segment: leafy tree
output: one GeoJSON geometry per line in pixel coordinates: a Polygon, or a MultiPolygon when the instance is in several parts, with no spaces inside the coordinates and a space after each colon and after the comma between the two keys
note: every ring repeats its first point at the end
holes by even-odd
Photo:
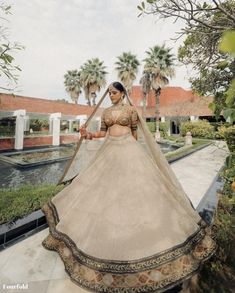
{"type": "Polygon", "coordinates": [[[80,75],[81,73],[77,70],[68,70],[66,74],[64,76],[64,83],[66,91],[69,93],[72,100],[73,101],[77,104],[78,102],[78,98],[81,92],[81,84],[80,75]]]}
{"type": "Polygon", "coordinates": [[[159,130],[159,118],[160,96],[162,87],[163,87],[169,83],[169,78],[172,78],[174,75],[174,67],[173,69],[174,61],[174,56],[170,53],[171,49],[164,46],[165,45],[159,46],[157,45],[146,51],[147,56],[144,60],[145,64],[144,63],[144,68],[143,75],[140,82],[143,89],[144,95],[145,97],[149,90],[149,85],[153,90],[155,94],[156,102],[156,127],[157,133],[159,130]]]}
{"type": "Polygon", "coordinates": [[[117,70],[119,78],[124,85],[128,92],[129,93],[130,93],[132,88],[133,82],[136,78],[136,75],[138,71],[138,67],[140,64],[136,56],[134,55],[130,52],[123,52],[122,55],[121,55],[117,57],[118,61],[114,63],[117,65],[115,69],[117,70]]]}
{"type": "Polygon", "coordinates": [[[97,90],[99,92],[102,87],[105,86],[106,82],[106,76],[107,72],[105,70],[106,66],[104,66],[102,60],[101,62],[98,58],[94,58],[89,60],[81,67],[81,74],[80,76],[81,84],[84,90],[86,100],[88,105],[91,105],[91,99],[92,97],[92,102],[94,106],[96,103],[95,98],[96,100],[96,94],[97,90]]]}
{"type": "MultiPolygon", "coordinates": [[[[224,111],[224,115],[229,118],[232,124],[235,120],[235,79],[234,77],[226,93],[225,92],[226,96],[224,111]]],[[[232,65],[235,67],[234,60],[235,54],[235,31],[231,31],[225,33],[220,44],[220,50],[226,53],[230,53],[230,58],[232,57],[233,59],[232,65]]],[[[234,68],[233,67],[233,72],[235,72],[235,68],[234,68]]]]}
{"type": "Polygon", "coordinates": [[[4,79],[0,82],[6,84],[5,86],[0,86],[1,89],[8,90],[12,90],[15,88],[18,78],[17,72],[21,71],[20,67],[15,65],[14,62],[14,57],[12,56],[16,51],[21,50],[25,47],[16,42],[10,42],[8,38],[9,33],[8,28],[4,25],[7,21],[6,16],[7,15],[11,14],[11,6],[6,4],[2,1],[0,4],[0,77],[4,79]],[[4,77],[8,78],[7,79],[7,82],[5,82],[4,77]],[[14,85],[13,89],[12,87],[12,82],[14,85]]]}
{"type": "Polygon", "coordinates": [[[178,54],[180,61],[187,65],[193,65],[193,77],[189,78],[194,90],[201,95],[214,95],[214,102],[210,105],[214,112],[217,118],[226,105],[226,94],[230,84],[235,74],[235,70],[234,57],[228,57],[228,55],[219,51],[218,47],[224,32],[235,29],[235,2],[230,0],[221,2],[216,0],[208,1],[180,0],[171,0],[167,1],[159,0],[148,0],[143,2],[138,7],[142,13],[153,14],[158,18],[171,18],[176,22],[179,18],[185,22],[185,27],[179,33],[179,37],[186,36],[183,46],[180,47],[178,54]]]}

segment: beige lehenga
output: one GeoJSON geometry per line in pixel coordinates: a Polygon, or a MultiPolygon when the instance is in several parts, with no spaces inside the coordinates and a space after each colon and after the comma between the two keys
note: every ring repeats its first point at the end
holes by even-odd
{"type": "MultiPolygon", "coordinates": [[[[193,275],[199,268],[202,262],[212,255],[215,248],[215,244],[208,234],[208,229],[193,207],[145,125],[142,119],[132,106],[126,105],[120,107],[123,112],[115,123],[130,126],[130,133],[117,137],[107,135],[103,144],[87,167],[63,190],[52,199],[43,209],[46,215],[50,231],[49,235],[43,242],[44,247],[58,252],[65,265],[65,269],[73,281],[80,286],[94,292],[160,292],[172,287],[193,275]],[[150,152],[145,151],[139,142],[135,140],[131,133],[131,129],[136,129],[137,117],[139,126],[142,130],[150,152]]],[[[112,116],[113,107],[104,110],[101,129],[107,128],[114,123],[112,116]]]]}

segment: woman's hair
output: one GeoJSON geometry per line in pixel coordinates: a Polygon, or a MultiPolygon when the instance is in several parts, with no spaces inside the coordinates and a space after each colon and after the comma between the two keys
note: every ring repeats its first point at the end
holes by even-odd
{"type": "Polygon", "coordinates": [[[113,82],[113,84],[112,82],[110,86],[112,86],[121,92],[125,92],[124,93],[125,96],[127,93],[125,87],[119,82],[113,82]]]}

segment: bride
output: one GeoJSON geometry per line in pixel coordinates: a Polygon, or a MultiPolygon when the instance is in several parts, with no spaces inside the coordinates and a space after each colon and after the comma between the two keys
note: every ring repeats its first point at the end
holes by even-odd
{"type": "Polygon", "coordinates": [[[189,278],[197,272],[202,262],[209,258],[215,250],[215,244],[208,234],[206,226],[191,204],[164,157],[148,131],[144,122],[134,107],[123,103],[126,91],[120,82],[115,82],[110,85],[108,90],[112,105],[103,111],[100,131],[95,133],[88,132],[84,126],[80,129],[82,138],[89,139],[105,137],[105,141],[89,165],[64,189],[43,207],[48,223],[50,231],[48,237],[42,242],[44,247],[58,252],[72,281],[84,288],[94,292],[162,292],[189,278]],[[146,152],[137,140],[137,126],[141,128],[148,145],[150,152],[146,152]]]}

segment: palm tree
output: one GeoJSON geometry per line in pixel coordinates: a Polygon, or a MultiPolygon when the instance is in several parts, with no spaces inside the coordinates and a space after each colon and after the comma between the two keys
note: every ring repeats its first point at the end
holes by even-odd
{"type": "Polygon", "coordinates": [[[147,51],[146,50],[147,58],[144,59],[145,63],[144,67],[144,71],[150,74],[151,88],[154,90],[156,102],[156,132],[159,133],[159,116],[160,96],[162,87],[166,86],[169,82],[169,78],[172,78],[175,73],[174,67],[173,69],[175,59],[173,54],[170,54],[171,48],[165,48],[165,45],[160,46],[156,45],[147,51]]]}
{"type": "Polygon", "coordinates": [[[94,106],[96,103],[95,98],[96,100],[96,92],[99,92],[102,87],[105,86],[106,82],[106,76],[107,72],[105,70],[106,66],[104,66],[102,60],[101,62],[98,58],[94,58],[89,60],[81,67],[81,73],[80,77],[82,86],[84,90],[85,96],[88,105],[91,105],[91,97],[94,106]]]}
{"type": "Polygon", "coordinates": [[[81,91],[80,72],[77,70],[68,70],[66,74],[64,76],[64,83],[66,91],[69,93],[72,100],[73,101],[77,104],[78,102],[78,98],[81,92],[81,91]]]}
{"type": "Polygon", "coordinates": [[[130,93],[132,88],[133,82],[136,78],[136,76],[138,71],[138,67],[140,64],[136,56],[134,55],[130,52],[123,52],[122,55],[117,57],[118,61],[114,63],[117,65],[115,69],[116,69],[118,73],[118,77],[125,87],[128,93],[130,93]]]}

